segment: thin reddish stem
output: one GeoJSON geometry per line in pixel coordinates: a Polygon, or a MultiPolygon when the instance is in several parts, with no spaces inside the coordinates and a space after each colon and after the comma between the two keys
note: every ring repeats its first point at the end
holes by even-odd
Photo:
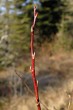
{"type": "Polygon", "coordinates": [[[31,68],[32,76],[34,87],[35,94],[37,106],[38,110],[41,110],[39,99],[38,88],[38,86],[35,74],[35,58],[34,45],[34,29],[36,21],[36,20],[38,13],[36,11],[36,7],[34,5],[34,19],[33,23],[31,27],[31,58],[32,62],[31,60],[32,63],[31,68]]]}

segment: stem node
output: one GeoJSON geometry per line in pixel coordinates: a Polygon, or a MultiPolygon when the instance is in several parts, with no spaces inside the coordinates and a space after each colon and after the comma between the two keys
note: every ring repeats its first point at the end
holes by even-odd
{"type": "Polygon", "coordinates": [[[32,59],[35,59],[35,53],[36,52],[32,53],[32,59]]]}

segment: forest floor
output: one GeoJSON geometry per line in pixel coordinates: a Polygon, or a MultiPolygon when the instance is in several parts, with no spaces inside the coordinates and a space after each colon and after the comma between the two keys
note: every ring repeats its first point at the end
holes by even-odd
{"type": "MultiPolygon", "coordinates": [[[[43,110],[73,110],[73,53],[64,53],[64,52],[53,55],[49,55],[48,51],[47,53],[43,52],[43,55],[41,52],[36,59],[36,68],[35,66],[37,81],[38,79],[39,89],[40,101],[42,109],[43,110]]],[[[5,104],[0,110],[37,110],[36,105],[35,99],[34,95],[32,95],[30,90],[27,90],[24,95],[20,96],[18,96],[10,97],[6,103],[6,100],[4,99],[5,104]]],[[[17,70],[22,72],[24,75],[27,83],[30,89],[32,89],[32,93],[33,92],[31,74],[28,66],[27,68],[28,72],[25,73],[24,71],[24,67],[23,69],[21,65],[20,67],[17,67],[17,70]]],[[[15,74],[13,69],[12,67],[5,70],[6,71],[1,71],[0,74],[0,79],[3,78],[5,78],[12,74],[15,74]]],[[[30,63],[30,58],[29,61],[30,63]]]]}

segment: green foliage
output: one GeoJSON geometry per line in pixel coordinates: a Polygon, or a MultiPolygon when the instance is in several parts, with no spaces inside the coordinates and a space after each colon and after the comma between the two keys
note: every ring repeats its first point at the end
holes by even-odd
{"type": "Polygon", "coordinates": [[[31,16],[29,19],[28,14],[31,14],[29,13],[31,12],[28,13],[28,9],[29,11],[31,6],[32,8],[32,4],[31,3],[29,8],[29,6],[25,7],[21,5],[25,2],[22,0],[21,2],[20,0],[17,2],[16,0],[12,2],[11,2],[8,0],[5,2],[4,3],[4,4],[6,8],[6,10],[3,15],[3,18],[4,26],[2,22],[0,22],[0,27],[2,30],[0,34],[0,35],[2,39],[2,36],[6,35],[8,36],[7,39],[5,39],[1,42],[0,47],[0,53],[1,51],[0,57],[0,61],[1,67],[8,66],[12,64],[10,63],[17,61],[17,58],[19,58],[23,57],[26,52],[27,55],[28,50],[29,52],[30,38],[30,24],[29,26],[30,22],[28,22],[32,20],[30,20],[31,16]],[[10,13],[11,7],[11,5],[15,6],[12,8],[12,13],[10,13]]]}
{"type": "MultiPolygon", "coordinates": [[[[73,19],[72,21],[73,17],[73,5],[71,5],[72,3],[72,1],[70,1],[66,0],[65,2],[64,0],[64,6],[65,6],[62,16],[62,18],[59,30],[59,40],[62,44],[61,43],[61,47],[65,48],[64,49],[69,51],[73,49],[73,19]]],[[[59,43],[58,47],[60,45],[59,43]]]]}
{"type": "Polygon", "coordinates": [[[68,36],[73,36],[73,5],[71,5],[72,0],[71,2],[68,1],[67,3],[67,7],[65,11],[64,10],[63,21],[63,32],[68,36]]]}
{"type": "Polygon", "coordinates": [[[39,39],[46,39],[47,38],[52,39],[52,37],[51,36],[56,34],[58,31],[58,29],[62,19],[62,15],[64,10],[62,9],[64,9],[64,5],[62,0],[40,0],[41,4],[41,5],[39,9],[39,13],[37,27],[39,28],[39,32],[40,36],[41,36],[43,37],[39,39]]]}
{"type": "Polygon", "coordinates": [[[28,52],[30,47],[29,48],[30,42],[30,27],[32,22],[31,19],[32,19],[33,7],[31,1],[28,5],[27,2],[25,7],[23,4],[23,2],[24,4],[26,0],[25,1],[21,0],[22,1],[19,0],[17,3],[17,0],[14,1],[15,10],[15,14],[13,18],[14,19],[15,17],[15,20],[12,25],[11,28],[12,26],[12,34],[10,38],[13,50],[13,52],[17,52],[19,55],[20,56],[24,56],[24,54],[28,52]]]}
{"type": "MultiPolygon", "coordinates": [[[[30,48],[30,32],[33,19],[33,0],[30,0],[30,2],[27,2],[27,0],[15,0],[9,1],[11,0],[7,0],[3,2],[4,6],[5,8],[6,6],[6,11],[3,12],[3,15],[0,15],[0,38],[1,40],[2,36],[5,36],[6,34],[7,38],[8,39],[3,39],[2,43],[0,43],[0,61],[1,67],[11,65],[11,63],[16,61],[21,58],[25,56],[24,55],[28,53],[30,48]]],[[[59,34],[57,46],[56,44],[57,48],[58,47],[62,45],[63,48],[68,48],[68,51],[71,47],[73,50],[73,6],[71,5],[72,1],[71,2],[68,0],[40,0],[40,4],[37,4],[38,17],[35,30],[35,45],[34,43],[35,47],[37,43],[41,44],[44,41],[46,41],[46,38],[49,42],[53,39],[54,40],[57,33],[59,34]]],[[[2,11],[0,12],[1,14],[2,12],[2,11]]]]}

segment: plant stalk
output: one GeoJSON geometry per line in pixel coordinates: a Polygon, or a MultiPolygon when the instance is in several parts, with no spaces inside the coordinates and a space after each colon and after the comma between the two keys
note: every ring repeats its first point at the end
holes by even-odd
{"type": "Polygon", "coordinates": [[[36,100],[36,102],[38,110],[42,110],[41,109],[39,98],[38,89],[38,85],[35,74],[35,58],[34,45],[34,31],[36,20],[38,14],[36,10],[36,6],[34,6],[34,19],[33,23],[31,27],[31,69],[30,67],[31,70],[33,83],[34,85],[34,89],[36,100]]]}

